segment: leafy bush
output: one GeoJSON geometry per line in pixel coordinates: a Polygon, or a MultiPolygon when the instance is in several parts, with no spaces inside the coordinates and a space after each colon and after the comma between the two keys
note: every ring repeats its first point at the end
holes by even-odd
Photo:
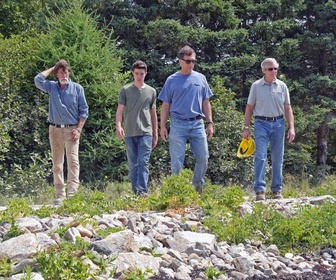
{"type": "Polygon", "coordinates": [[[10,259],[4,258],[0,260],[0,276],[10,277],[8,276],[10,276],[12,271],[11,268],[11,267],[14,262],[13,263],[10,259]]]}
{"type": "Polygon", "coordinates": [[[79,239],[77,239],[76,245],[69,242],[62,242],[59,248],[52,250],[49,252],[40,252],[36,258],[38,264],[42,275],[46,279],[54,280],[71,279],[86,280],[90,277],[95,276],[97,272],[91,271],[90,266],[85,263],[85,257],[89,256],[88,249],[89,243],[79,239]]]}
{"type": "Polygon", "coordinates": [[[158,187],[145,201],[145,206],[151,210],[181,209],[187,207],[197,206],[199,202],[199,196],[195,189],[195,187],[191,184],[192,172],[190,169],[184,169],[178,174],[176,174],[166,177],[163,182],[161,187],[158,187]]]}
{"type": "Polygon", "coordinates": [[[22,197],[37,196],[41,190],[48,188],[49,184],[48,182],[51,172],[51,167],[48,159],[41,158],[38,154],[32,154],[31,157],[31,161],[28,168],[22,166],[18,164],[13,164],[13,169],[10,173],[4,172],[4,177],[2,181],[0,181],[0,194],[7,197],[16,197],[14,196],[22,197]]]}

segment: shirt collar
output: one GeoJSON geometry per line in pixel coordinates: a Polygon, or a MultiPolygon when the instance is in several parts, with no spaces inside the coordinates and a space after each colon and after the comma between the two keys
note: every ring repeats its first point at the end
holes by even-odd
{"type": "MultiPolygon", "coordinates": [[[[262,80],[262,85],[269,85],[265,79],[265,77],[263,77],[262,80]]],[[[276,78],[272,83],[273,85],[273,83],[277,84],[278,83],[278,79],[276,78]]]]}

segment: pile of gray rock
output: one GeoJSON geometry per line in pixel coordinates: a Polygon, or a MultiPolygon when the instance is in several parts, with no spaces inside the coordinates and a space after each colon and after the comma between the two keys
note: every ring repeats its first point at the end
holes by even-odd
{"type": "MultiPolygon", "coordinates": [[[[108,265],[107,272],[101,275],[95,279],[125,279],[125,271],[140,269],[147,273],[148,279],[168,279],[184,280],[207,279],[207,271],[212,267],[226,272],[215,279],[322,279],[317,277],[317,273],[322,269],[327,271],[333,269],[336,263],[336,250],[328,249],[319,257],[294,255],[290,253],[281,256],[276,245],[265,246],[259,243],[247,240],[244,244],[229,244],[217,241],[215,236],[202,226],[203,209],[185,209],[184,216],[173,212],[151,212],[139,213],[128,211],[119,211],[113,214],[105,214],[100,216],[90,217],[95,223],[82,224],[75,215],[69,217],[55,216],[41,219],[36,217],[25,217],[17,220],[17,225],[24,230],[24,234],[6,240],[2,239],[10,229],[10,222],[0,221],[0,260],[5,258],[13,260],[11,280],[23,279],[26,266],[37,267],[35,257],[39,251],[46,251],[58,246],[61,240],[59,235],[51,232],[61,226],[68,225],[69,229],[65,233],[65,238],[71,242],[75,242],[78,237],[90,242],[90,248],[97,258],[104,258],[108,265]],[[97,229],[122,228],[119,232],[113,233],[104,238],[97,235],[97,229]],[[303,278],[302,275],[309,275],[313,278],[303,278]],[[299,278],[286,278],[286,276],[294,276],[299,278]],[[91,224],[98,224],[94,228],[91,224]],[[110,275],[113,270],[113,276],[110,275]]],[[[269,200],[260,203],[272,203],[275,208],[287,215],[291,215],[296,208],[308,204],[315,205],[334,198],[328,196],[312,198],[269,200]]],[[[253,210],[254,202],[246,201],[241,207],[241,215],[253,210]]],[[[98,269],[97,265],[89,259],[84,260],[93,272],[98,269]]],[[[35,271],[33,280],[43,279],[41,274],[35,271]]]]}

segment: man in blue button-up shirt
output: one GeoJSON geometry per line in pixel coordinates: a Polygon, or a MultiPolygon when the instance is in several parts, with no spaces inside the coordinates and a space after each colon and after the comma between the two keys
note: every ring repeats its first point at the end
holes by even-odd
{"type": "Polygon", "coordinates": [[[68,175],[67,176],[67,197],[69,198],[77,192],[79,183],[79,159],[78,155],[79,147],[79,141],[82,130],[88,116],[88,106],[85,97],[83,87],[77,83],[71,81],[69,77],[71,71],[68,63],[64,60],[59,60],[56,65],[38,74],[34,79],[36,87],[49,94],[49,136],[52,155],[54,184],[56,188],[56,199],[53,204],[59,205],[66,198],[66,194],[63,169],[64,161],[64,150],[66,151],[68,175]],[[53,72],[58,81],[52,81],[45,79],[53,72]]]}

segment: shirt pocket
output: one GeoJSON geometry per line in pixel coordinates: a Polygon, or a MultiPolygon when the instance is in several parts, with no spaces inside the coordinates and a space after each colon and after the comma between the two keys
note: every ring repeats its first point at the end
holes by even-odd
{"type": "Polygon", "coordinates": [[[285,101],[285,93],[283,92],[277,91],[275,94],[276,97],[278,101],[280,101],[282,103],[286,102],[285,101]]]}

